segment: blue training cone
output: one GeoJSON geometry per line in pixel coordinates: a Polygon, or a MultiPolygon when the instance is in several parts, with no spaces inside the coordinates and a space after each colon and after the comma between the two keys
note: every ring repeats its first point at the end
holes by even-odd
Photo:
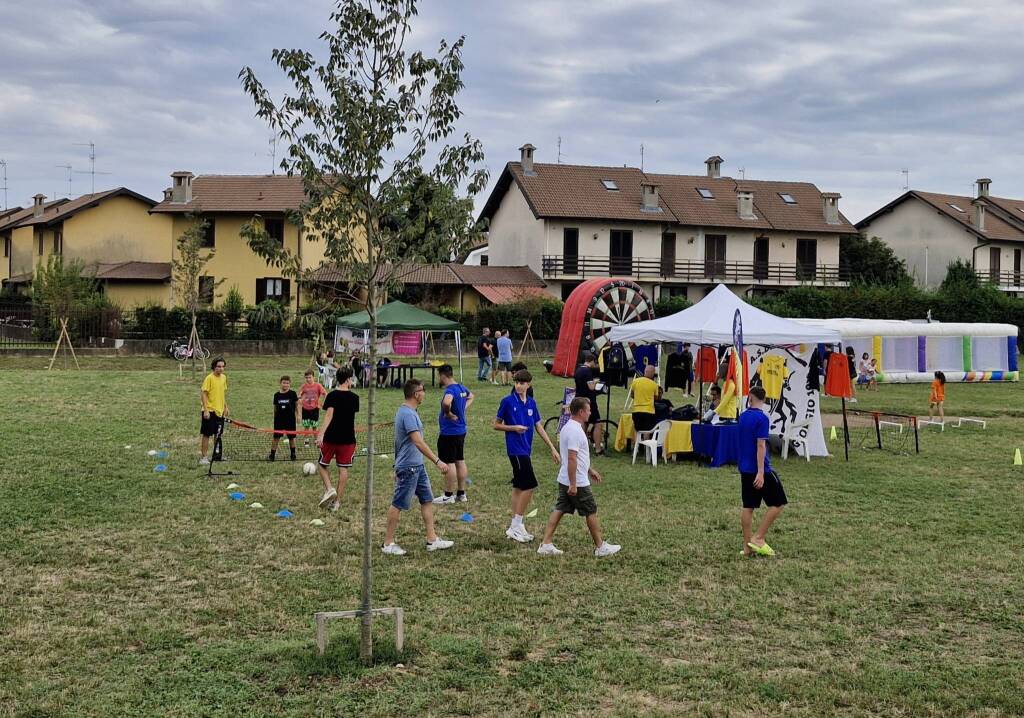
{"type": "Polygon", "coordinates": [[[165,472],[167,470],[167,466],[163,464],[159,464],[154,467],[154,472],[158,472],[159,473],[165,472]]]}
{"type": "Polygon", "coordinates": [[[465,512],[459,516],[459,520],[465,522],[469,523],[474,521],[474,517],[468,512],[465,512]]]}
{"type": "Polygon", "coordinates": [[[228,495],[231,500],[238,501],[244,500],[246,496],[243,492],[233,492],[228,495]]]}
{"type": "Polygon", "coordinates": [[[289,518],[293,516],[293,513],[286,509],[283,509],[278,512],[275,515],[280,518],[289,518]]]}
{"type": "Polygon", "coordinates": [[[168,457],[168,452],[163,450],[157,453],[157,458],[164,459],[168,457]]]}

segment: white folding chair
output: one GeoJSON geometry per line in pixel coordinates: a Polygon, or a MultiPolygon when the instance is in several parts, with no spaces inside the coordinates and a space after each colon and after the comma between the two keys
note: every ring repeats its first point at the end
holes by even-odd
{"type": "Polygon", "coordinates": [[[644,447],[647,460],[655,466],[657,465],[657,457],[659,448],[663,447],[671,424],[667,419],[660,422],[650,431],[636,432],[632,463],[635,464],[636,457],[640,446],[644,447]]]}
{"type": "Polygon", "coordinates": [[[782,436],[782,448],[781,455],[783,460],[788,458],[790,442],[795,441],[799,442],[802,448],[804,457],[809,463],[810,460],[809,449],[806,441],[801,439],[799,435],[799,429],[810,427],[811,419],[806,421],[788,424],[782,436]]]}
{"type": "Polygon", "coordinates": [[[328,390],[333,389],[336,379],[337,368],[330,365],[323,365],[317,364],[319,375],[319,381],[328,390]]]}

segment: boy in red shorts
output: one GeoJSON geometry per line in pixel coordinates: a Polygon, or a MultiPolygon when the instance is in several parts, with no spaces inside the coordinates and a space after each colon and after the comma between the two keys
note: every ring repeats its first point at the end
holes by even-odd
{"type": "Polygon", "coordinates": [[[356,447],[355,426],[355,417],[359,410],[359,398],[351,389],[353,374],[350,367],[338,368],[337,376],[338,388],[329,393],[324,403],[324,419],[317,435],[317,444],[320,449],[320,456],[318,470],[325,489],[319,503],[320,507],[330,507],[330,511],[336,511],[340,506],[340,500],[349,476],[348,470],[351,466],[356,447]],[[333,459],[339,468],[339,476],[336,490],[331,484],[328,468],[333,459]]]}
{"type": "MultiPolygon", "coordinates": [[[[322,397],[326,396],[327,391],[314,377],[314,373],[310,370],[306,370],[304,377],[304,384],[300,387],[299,396],[301,407],[301,422],[302,429],[307,431],[316,430],[319,422],[322,397]]],[[[304,445],[309,446],[308,435],[304,445]]]]}

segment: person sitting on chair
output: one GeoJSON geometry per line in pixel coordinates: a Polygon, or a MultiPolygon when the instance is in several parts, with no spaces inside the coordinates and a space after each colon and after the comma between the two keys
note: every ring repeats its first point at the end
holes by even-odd
{"type": "Polygon", "coordinates": [[[702,418],[703,423],[711,423],[715,417],[717,409],[721,400],[721,389],[716,383],[710,387],[708,394],[710,403],[702,418]]]}
{"type": "Polygon", "coordinates": [[[644,376],[634,380],[630,389],[633,400],[632,415],[634,427],[637,432],[652,430],[657,423],[654,404],[655,400],[661,398],[662,390],[655,380],[657,375],[656,366],[648,365],[644,370],[644,376]]]}

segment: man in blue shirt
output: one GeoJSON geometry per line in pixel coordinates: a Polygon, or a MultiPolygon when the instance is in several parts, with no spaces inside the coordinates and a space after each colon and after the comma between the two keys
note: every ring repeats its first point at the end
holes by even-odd
{"type": "Polygon", "coordinates": [[[513,518],[505,534],[508,538],[523,543],[531,541],[534,537],[526,531],[523,518],[538,483],[532,465],[532,443],[534,431],[538,433],[550,450],[552,459],[556,465],[560,463],[560,456],[544,429],[536,402],[527,394],[533,376],[525,369],[514,374],[514,392],[503,398],[499,406],[493,426],[495,430],[505,432],[506,449],[512,468],[512,485],[511,502],[513,518]]]}
{"type": "Polygon", "coordinates": [[[420,379],[410,378],[403,387],[404,403],[399,406],[394,423],[395,487],[392,502],[387,511],[386,530],[382,552],[391,555],[403,555],[407,552],[393,541],[401,511],[410,510],[414,494],[418,498],[426,532],[427,552],[452,548],[453,542],[439,537],[435,532],[433,516],[433,497],[428,476],[424,464],[424,457],[429,458],[444,475],[449,468],[439,457],[435,456],[423,439],[423,425],[417,411],[425,396],[425,390],[420,379]]]}
{"type": "Polygon", "coordinates": [[[474,399],[473,393],[453,379],[453,366],[445,364],[438,369],[439,381],[444,390],[438,419],[439,425],[439,433],[437,447],[438,457],[449,466],[445,476],[445,495],[434,498],[434,504],[449,504],[468,501],[465,490],[468,471],[464,456],[464,445],[467,432],[466,415],[474,399]]]}
{"type": "Polygon", "coordinates": [[[501,378],[501,385],[508,386],[511,380],[511,368],[513,360],[513,345],[512,341],[509,337],[509,331],[497,332],[496,346],[498,353],[498,368],[501,378]]]}
{"type": "Polygon", "coordinates": [[[775,551],[765,542],[767,531],[780,514],[787,503],[786,495],[778,475],[771,467],[768,456],[767,444],[770,428],[770,419],[762,409],[766,396],[765,390],[760,386],[751,388],[748,398],[748,408],[741,415],[739,421],[739,449],[738,466],[740,474],[742,503],[741,518],[744,545],[743,555],[775,556],[775,551]],[[752,535],[753,510],[760,508],[762,502],[769,507],[760,524],[756,533],[752,535]]]}

